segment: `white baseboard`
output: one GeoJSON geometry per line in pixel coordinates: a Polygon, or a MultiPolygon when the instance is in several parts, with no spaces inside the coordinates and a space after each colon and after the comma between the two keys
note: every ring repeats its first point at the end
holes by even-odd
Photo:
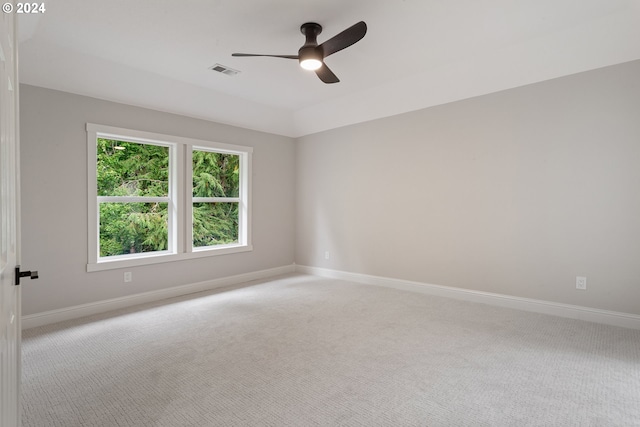
{"type": "Polygon", "coordinates": [[[22,330],[77,318],[92,315],[145,303],[157,301],[173,297],[230,286],[255,280],[259,280],[295,272],[295,264],[253,272],[185,285],[106,300],[28,315],[22,317],[22,330]]]}
{"type": "Polygon", "coordinates": [[[424,283],[384,277],[361,274],[308,266],[296,265],[295,268],[297,272],[328,278],[344,280],[364,284],[380,286],[475,302],[557,316],[635,329],[640,329],[640,315],[611,311],[534,299],[524,298],[506,295],[424,283]]]}
{"type": "Polygon", "coordinates": [[[220,288],[295,272],[371,285],[380,286],[433,295],[552,315],[635,329],[640,329],[640,316],[633,314],[603,310],[586,307],[518,297],[404,280],[300,265],[290,265],[169,288],[75,306],[29,315],[22,317],[22,330],[141,304],[183,295],[220,288]]]}

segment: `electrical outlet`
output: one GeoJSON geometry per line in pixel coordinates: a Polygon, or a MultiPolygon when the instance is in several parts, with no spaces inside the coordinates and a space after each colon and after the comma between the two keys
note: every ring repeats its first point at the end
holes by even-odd
{"type": "Polygon", "coordinates": [[[587,278],[585,277],[577,276],[576,279],[576,289],[582,290],[586,290],[587,288],[587,278]]]}
{"type": "Polygon", "coordinates": [[[125,283],[130,282],[132,282],[132,272],[124,272],[124,281],[125,283]]]}
{"type": "Polygon", "coordinates": [[[325,260],[329,260],[330,258],[330,253],[329,251],[325,251],[325,260]]]}

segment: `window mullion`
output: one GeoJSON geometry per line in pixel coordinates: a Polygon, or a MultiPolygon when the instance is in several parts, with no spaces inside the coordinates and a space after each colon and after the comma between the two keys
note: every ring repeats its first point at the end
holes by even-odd
{"type": "Polygon", "coordinates": [[[184,236],[183,251],[189,253],[193,251],[193,187],[193,147],[189,145],[185,146],[184,175],[185,180],[182,186],[184,193],[184,227],[183,225],[184,236]]]}
{"type": "Polygon", "coordinates": [[[97,135],[96,131],[87,125],[87,138],[88,182],[88,264],[96,264],[99,258],[99,204],[96,199],[97,195],[97,135]]]}
{"type": "Polygon", "coordinates": [[[182,252],[184,239],[181,227],[183,221],[181,205],[183,195],[181,189],[183,169],[183,147],[174,143],[171,147],[171,152],[169,168],[169,196],[171,200],[169,207],[169,249],[171,252],[178,253],[182,252]]]}

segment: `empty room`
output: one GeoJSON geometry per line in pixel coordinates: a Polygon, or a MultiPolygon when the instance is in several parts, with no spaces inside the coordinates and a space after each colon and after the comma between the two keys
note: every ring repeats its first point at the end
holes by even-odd
{"type": "Polygon", "coordinates": [[[1,293],[0,426],[640,426],[640,2],[636,0],[411,0],[295,1],[47,0],[34,3],[5,2],[1,32],[1,293]]]}

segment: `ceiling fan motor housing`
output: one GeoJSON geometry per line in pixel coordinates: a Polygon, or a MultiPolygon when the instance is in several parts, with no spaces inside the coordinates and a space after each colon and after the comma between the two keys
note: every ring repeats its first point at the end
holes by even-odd
{"type": "Polygon", "coordinates": [[[298,53],[299,57],[299,62],[302,62],[306,60],[314,59],[322,62],[323,58],[322,49],[319,47],[309,46],[300,48],[298,53]]]}
{"type": "Polygon", "coordinates": [[[324,59],[323,50],[317,43],[317,37],[322,31],[322,26],[316,23],[309,22],[302,25],[300,29],[301,32],[306,38],[304,45],[299,49],[298,54],[300,63],[312,59],[323,62],[321,61],[324,59]]]}

